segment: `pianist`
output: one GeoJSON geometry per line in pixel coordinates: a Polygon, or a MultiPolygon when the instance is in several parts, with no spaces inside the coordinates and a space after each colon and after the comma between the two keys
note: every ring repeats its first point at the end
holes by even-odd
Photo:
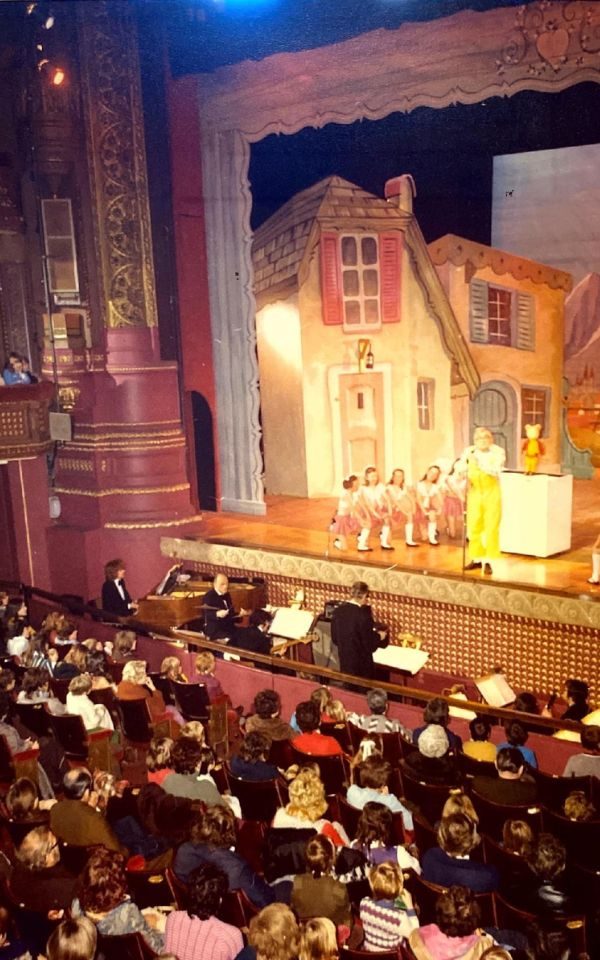
{"type": "Polygon", "coordinates": [[[269,627],[273,619],[272,614],[265,610],[259,609],[252,612],[249,618],[249,627],[237,627],[231,642],[243,650],[260,654],[271,655],[271,638],[268,633],[269,627]]]}

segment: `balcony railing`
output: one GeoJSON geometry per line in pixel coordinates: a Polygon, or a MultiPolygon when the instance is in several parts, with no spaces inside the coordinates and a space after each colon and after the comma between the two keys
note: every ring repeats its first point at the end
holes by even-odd
{"type": "Polygon", "coordinates": [[[52,445],[49,426],[49,408],[54,395],[54,385],[48,381],[32,385],[0,386],[0,461],[14,460],[33,457],[45,453],[52,445]]]}

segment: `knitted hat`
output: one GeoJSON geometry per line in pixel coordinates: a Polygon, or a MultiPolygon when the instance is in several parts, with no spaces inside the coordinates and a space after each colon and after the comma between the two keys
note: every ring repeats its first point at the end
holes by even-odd
{"type": "Polygon", "coordinates": [[[441,725],[435,724],[429,724],[422,732],[418,738],[418,748],[420,753],[424,756],[430,758],[439,758],[443,756],[448,752],[449,746],[449,740],[446,731],[441,725]]]}

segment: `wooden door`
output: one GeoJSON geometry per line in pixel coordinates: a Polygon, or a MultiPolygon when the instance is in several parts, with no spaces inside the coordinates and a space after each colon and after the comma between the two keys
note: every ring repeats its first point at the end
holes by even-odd
{"type": "Polygon", "coordinates": [[[355,374],[341,374],[339,378],[339,408],[342,457],[341,472],[344,477],[352,473],[361,475],[366,467],[372,465],[378,468],[380,479],[384,479],[385,459],[385,432],[382,373],[357,373],[355,374]]]}
{"type": "Polygon", "coordinates": [[[516,422],[517,408],[517,402],[514,389],[507,383],[500,381],[489,381],[481,386],[474,399],[471,409],[471,437],[476,426],[485,426],[493,433],[494,443],[502,447],[506,453],[506,468],[515,470],[517,466],[516,444],[517,438],[517,426],[516,422]]]}

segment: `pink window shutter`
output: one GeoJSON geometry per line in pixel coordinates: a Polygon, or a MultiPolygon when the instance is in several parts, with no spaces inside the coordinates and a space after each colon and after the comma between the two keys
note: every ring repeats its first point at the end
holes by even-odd
{"type": "Polygon", "coordinates": [[[381,234],[379,239],[381,296],[381,311],[382,323],[399,322],[401,318],[400,308],[401,300],[401,261],[403,245],[403,235],[397,232],[381,234]]]}
{"type": "Polygon", "coordinates": [[[340,263],[339,240],[338,234],[323,232],[320,241],[321,275],[322,309],[323,321],[325,325],[343,324],[343,308],[342,283],[340,263]]]}

